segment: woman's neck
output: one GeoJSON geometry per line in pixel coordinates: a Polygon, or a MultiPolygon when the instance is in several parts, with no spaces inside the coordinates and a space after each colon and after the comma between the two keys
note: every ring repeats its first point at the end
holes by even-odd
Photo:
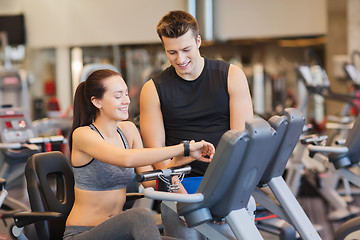
{"type": "Polygon", "coordinates": [[[117,131],[117,123],[119,122],[113,121],[109,121],[104,119],[98,118],[93,122],[93,124],[101,133],[104,137],[109,138],[115,137],[118,135],[116,129],[117,131]]]}

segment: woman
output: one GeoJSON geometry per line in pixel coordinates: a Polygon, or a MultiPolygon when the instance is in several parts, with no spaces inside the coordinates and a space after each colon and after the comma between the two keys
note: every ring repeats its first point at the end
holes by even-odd
{"type": "Polygon", "coordinates": [[[215,151],[213,145],[204,141],[198,142],[192,141],[187,144],[181,144],[169,147],[143,149],[141,137],[136,127],[132,122],[126,121],[128,117],[128,109],[130,101],[126,84],[120,75],[113,71],[104,69],[93,72],[85,82],[80,83],[76,91],[74,99],[74,116],[72,129],[69,142],[71,151],[71,162],[73,167],[75,179],[75,199],[73,207],[67,219],[64,239],[162,239],[149,211],[145,209],[131,209],[127,211],[122,211],[126,198],[126,186],[134,175],[134,167],[137,172],[152,170],[152,164],[168,159],[173,158],[167,167],[173,167],[187,164],[194,159],[209,162],[215,151]],[[184,157],[184,151],[189,153],[190,157],[184,157]]]}

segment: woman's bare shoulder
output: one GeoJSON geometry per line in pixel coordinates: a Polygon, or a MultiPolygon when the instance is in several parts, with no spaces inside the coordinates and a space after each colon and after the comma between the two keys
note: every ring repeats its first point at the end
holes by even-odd
{"type": "Polygon", "coordinates": [[[74,130],[73,135],[84,134],[88,133],[92,131],[90,127],[88,126],[81,126],[83,127],[78,127],[74,130]]]}
{"type": "Polygon", "coordinates": [[[137,128],[136,126],[133,122],[129,121],[122,121],[118,123],[118,127],[123,131],[132,131],[136,130],[137,132],[137,128]]]}
{"type": "Polygon", "coordinates": [[[124,134],[129,143],[131,149],[132,148],[140,148],[142,144],[138,143],[142,140],[141,139],[139,131],[134,123],[130,121],[123,121],[118,124],[118,125],[121,130],[124,134]]]}

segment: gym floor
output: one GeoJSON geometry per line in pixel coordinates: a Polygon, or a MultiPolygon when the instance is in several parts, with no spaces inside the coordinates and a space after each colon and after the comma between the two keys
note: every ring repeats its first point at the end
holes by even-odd
{"type": "MultiPolygon", "coordinates": [[[[318,232],[323,240],[332,240],[335,232],[339,228],[341,224],[350,219],[351,217],[344,219],[336,221],[329,221],[327,218],[327,213],[331,210],[329,205],[319,196],[308,196],[304,197],[299,197],[299,201],[304,210],[309,217],[312,223],[321,227],[321,230],[318,232]]],[[[354,206],[360,206],[360,195],[354,195],[353,200],[350,204],[354,206]]]]}
{"type": "MultiPolygon", "coordinates": [[[[298,199],[301,205],[313,224],[319,228],[319,234],[323,240],[332,240],[335,232],[339,227],[343,223],[348,219],[337,221],[329,221],[326,216],[330,209],[328,204],[318,195],[314,192],[309,191],[306,193],[301,193],[298,199]]],[[[20,201],[29,206],[29,203],[25,186],[25,179],[19,179],[17,184],[14,185],[8,189],[9,195],[10,196],[20,201]]],[[[279,238],[271,234],[261,232],[265,240],[278,240],[279,238]]],[[[354,195],[354,201],[350,204],[356,206],[360,206],[360,195],[354,195]]],[[[1,227],[0,226],[0,234],[6,234],[6,232],[1,232],[2,231],[8,231],[1,227]]]]}

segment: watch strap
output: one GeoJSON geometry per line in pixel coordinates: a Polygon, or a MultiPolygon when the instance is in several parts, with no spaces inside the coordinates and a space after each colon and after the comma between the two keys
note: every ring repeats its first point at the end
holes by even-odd
{"type": "Polygon", "coordinates": [[[190,155],[190,141],[186,140],[182,141],[182,142],[184,146],[184,157],[189,157],[190,155]]]}

